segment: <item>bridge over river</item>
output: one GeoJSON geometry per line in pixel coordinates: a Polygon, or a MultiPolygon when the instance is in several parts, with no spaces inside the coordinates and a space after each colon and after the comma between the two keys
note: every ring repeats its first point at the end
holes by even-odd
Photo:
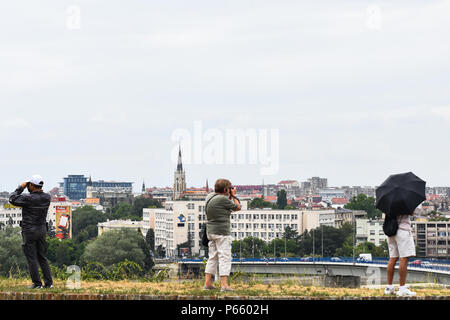
{"type": "MultiPolygon", "coordinates": [[[[317,258],[313,259],[291,258],[278,258],[276,259],[233,259],[231,273],[240,272],[255,274],[275,274],[297,276],[323,276],[324,284],[331,286],[359,287],[361,285],[368,285],[385,284],[387,281],[386,271],[388,259],[384,258],[374,259],[371,261],[358,261],[352,258],[317,258]]],[[[433,261],[426,264],[408,265],[407,282],[433,283],[446,285],[450,285],[450,261],[433,261]]],[[[203,260],[186,259],[178,260],[178,272],[185,275],[190,273],[198,276],[203,268],[204,263],[203,260]]],[[[398,273],[396,271],[394,281],[398,283],[398,273]]]]}

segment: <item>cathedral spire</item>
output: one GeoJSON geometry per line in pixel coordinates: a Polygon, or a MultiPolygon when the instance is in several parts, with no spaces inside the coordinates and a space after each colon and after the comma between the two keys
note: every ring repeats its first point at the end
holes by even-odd
{"type": "Polygon", "coordinates": [[[177,168],[175,172],[174,178],[173,199],[174,200],[181,199],[183,194],[186,190],[186,184],[185,173],[183,170],[181,154],[181,147],[179,144],[179,150],[177,168]]]}
{"type": "Polygon", "coordinates": [[[183,171],[182,163],[181,148],[179,144],[178,164],[177,162],[177,171],[181,171],[179,172],[183,171]]]}
{"type": "Polygon", "coordinates": [[[146,191],[145,185],[145,181],[143,180],[142,190],[142,194],[144,194],[146,191]]]}

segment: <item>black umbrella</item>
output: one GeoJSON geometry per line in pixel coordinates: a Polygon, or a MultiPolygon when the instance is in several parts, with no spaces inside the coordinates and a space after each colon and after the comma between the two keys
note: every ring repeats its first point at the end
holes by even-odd
{"type": "Polygon", "coordinates": [[[376,208],[377,208],[388,215],[395,216],[406,214],[411,214],[420,203],[426,199],[425,194],[425,184],[427,183],[415,175],[411,172],[406,172],[408,173],[397,174],[389,176],[376,190],[376,208]]]}

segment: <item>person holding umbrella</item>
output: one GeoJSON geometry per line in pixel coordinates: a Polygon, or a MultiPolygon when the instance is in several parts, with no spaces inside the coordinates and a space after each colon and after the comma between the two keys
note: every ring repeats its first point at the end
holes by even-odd
{"type": "Polygon", "coordinates": [[[385,214],[385,221],[383,227],[384,232],[388,236],[389,260],[387,268],[387,280],[388,284],[385,290],[385,294],[394,294],[393,280],[396,262],[400,259],[399,268],[399,279],[400,285],[397,296],[413,296],[417,295],[406,287],[407,266],[410,258],[416,255],[413,237],[411,230],[410,217],[414,212],[415,208],[426,199],[425,194],[425,182],[411,172],[392,175],[385,180],[381,186],[376,189],[376,207],[385,214]]]}

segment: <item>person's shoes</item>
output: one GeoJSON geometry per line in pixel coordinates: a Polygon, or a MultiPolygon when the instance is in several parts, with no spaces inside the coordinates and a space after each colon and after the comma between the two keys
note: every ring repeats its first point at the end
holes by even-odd
{"type": "Polygon", "coordinates": [[[33,284],[33,285],[27,287],[30,289],[40,289],[44,288],[40,285],[33,284]]]}
{"type": "Polygon", "coordinates": [[[226,292],[233,291],[235,290],[230,287],[222,287],[221,290],[221,292],[226,292]]]}
{"type": "Polygon", "coordinates": [[[49,285],[44,285],[43,287],[44,289],[48,289],[53,288],[53,285],[51,284],[49,285]]]}
{"type": "Polygon", "coordinates": [[[384,294],[387,295],[393,295],[395,292],[393,286],[392,288],[388,287],[386,287],[384,291],[384,294]]]}
{"type": "Polygon", "coordinates": [[[216,288],[213,286],[205,286],[204,285],[203,290],[213,290],[216,288]]]}
{"type": "Polygon", "coordinates": [[[407,288],[403,288],[405,289],[401,289],[397,292],[397,296],[416,296],[416,292],[411,291],[407,288]]]}

